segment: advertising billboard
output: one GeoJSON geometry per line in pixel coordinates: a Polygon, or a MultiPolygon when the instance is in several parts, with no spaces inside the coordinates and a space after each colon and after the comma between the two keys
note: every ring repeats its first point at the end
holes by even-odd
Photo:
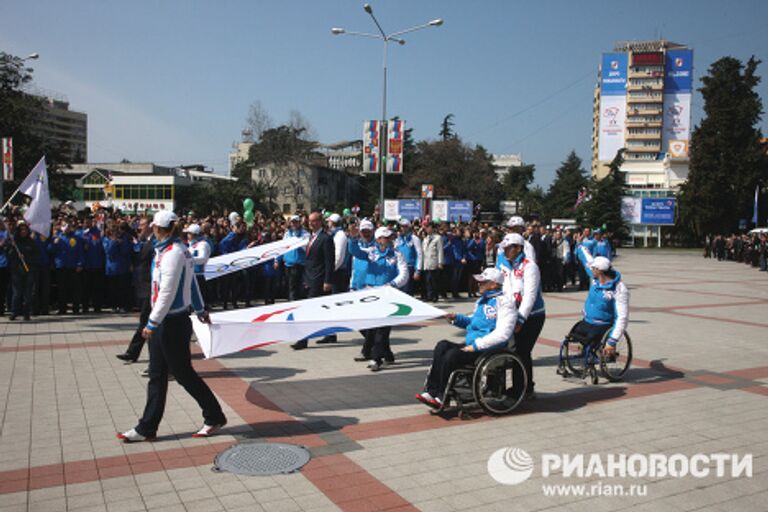
{"type": "Polygon", "coordinates": [[[399,218],[404,218],[411,221],[422,218],[422,201],[419,199],[401,199],[399,202],[399,218]]]}
{"type": "Polygon", "coordinates": [[[454,222],[467,222],[471,221],[473,214],[473,201],[462,200],[460,201],[448,201],[448,208],[447,212],[449,221],[454,222]]]}
{"type": "Polygon", "coordinates": [[[431,217],[433,221],[443,221],[447,220],[448,216],[448,201],[444,200],[433,200],[431,203],[431,217]]]}
{"type": "Polygon", "coordinates": [[[641,199],[634,197],[623,197],[622,202],[621,211],[623,220],[628,224],[635,225],[641,224],[641,199]]]}
{"type": "Polygon", "coordinates": [[[625,139],[624,135],[626,119],[626,94],[628,63],[628,57],[626,53],[607,53],[602,56],[600,84],[599,132],[598,139],[599,151],[598,160],[613,160],[618,150],[624,147],[625,139]]]}
{"type": "Polygon", "coordinates": [[[665,64],[665,74],[663,100],[663,121],[662,148],[668,152],[671,158],[687,158],[691,127],[691,104],[693,85],[693,50],[671,50],[666,53],[665,64]]]}
{"type": "Polygon", "coordinates": [[[404,121],[400,120],[390,120],[388,123],[388,143],[387,148],[386,171],[388,173],[398,174],[403,172],[403,158],[404,126],[404,121]]]}
{"type": "Polygon", "coordinates": [[[641,220],[641,224],[650,225],[675,225],[675,214],[676,198],[642,198],[641,220]]]}
{"type": "Polygon", "coordinates": [[[380,133],[381,129],[380,122],[376,120],[365,121],[363,127],[363,167],[362,171],[365,173],[375,173],[379,172],[380,147],[380,133]]]}

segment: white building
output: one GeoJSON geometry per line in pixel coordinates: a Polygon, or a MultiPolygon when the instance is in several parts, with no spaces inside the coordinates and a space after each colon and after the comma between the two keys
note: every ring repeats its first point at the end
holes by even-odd
{"type": "Polygon", "coordinates": [[[503,182],[505,177],[513,167],[520,167],[523,165],[521,152],[516,154],[496,154],[492,155],[493,164],[495,172],[496,173],[498,182],[503,182]]]}

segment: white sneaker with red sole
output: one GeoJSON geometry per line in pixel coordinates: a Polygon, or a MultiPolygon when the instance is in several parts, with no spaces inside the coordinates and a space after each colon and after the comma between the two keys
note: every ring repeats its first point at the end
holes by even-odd
{"type": "Polygon", "coordinates": [[[226,425],[226,421],[220,424],[212,425],[208,425],[204,424],[202,428],[197,432],[192,435],[193,438],[202,438],[209,437],[213,435],[226,425]]]}
{"type": "Polygon", "coordinates": [[[148,441],[153,441],[156,436],[144,436],[138,433],[135,429],[131,429],[131,430],[124,432],[116,434],[117,439],[121,440],[125,443],[130,443],[148,441]]]}

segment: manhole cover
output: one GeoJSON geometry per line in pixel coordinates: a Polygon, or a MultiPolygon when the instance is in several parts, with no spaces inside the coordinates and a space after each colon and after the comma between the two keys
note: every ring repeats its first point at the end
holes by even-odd
{"type": "Polygon", "coordinates": [[[214,470],[231,472],[236,474],[252,476],[282,474],[291,473],[303,467],[310,459],[310,453],[306,448],[294,445],[278,443],[241,443],[233,446],[217,455],[214,462],[214,470]]]}

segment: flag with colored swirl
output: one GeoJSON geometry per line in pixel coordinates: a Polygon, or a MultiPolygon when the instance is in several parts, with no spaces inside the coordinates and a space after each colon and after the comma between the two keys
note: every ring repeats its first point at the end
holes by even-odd
{"type": "Polygon", "coordinates": [[[211,314],[212,325],[201,323],[196,316],[192,316],[194,330],[201,348],[207,359],[284,342],[293,342],[306,338],[312,338],[364,329],[416,323],[446,315],[444,311],[422,302],[393,287],[385,286],[291,302],[211,314]]]}
{"type": "Polygon", "coordinates": [[[243,270],[252,266],[270,261],[293,250],[300,249],[307,245],[308,238],[288,238],[273,242],[210,258],[206,264],[204,270],[204,276],[206,280],[211,280],[236,271],[243,270]]]}

